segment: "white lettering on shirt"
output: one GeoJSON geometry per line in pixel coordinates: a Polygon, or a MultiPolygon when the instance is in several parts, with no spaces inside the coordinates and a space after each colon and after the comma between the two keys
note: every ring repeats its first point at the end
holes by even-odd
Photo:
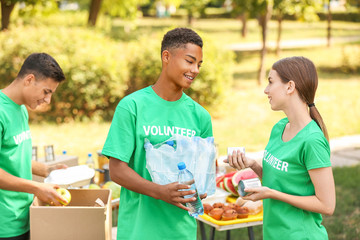
{"type": "Polygon", "coordinates": [[[273,155],[265,150],[264,155],[264,161],[274,168],[278,170],[287,172],[288,170],[289,163],[284,161],[282,161],[273,156],[273,155]]]}
{"type": "Polygon", "coordinates": [[[26,130],[28,131],[25,131],[15,136],[13,136],[13,138],[16,144],[17,145],[21,144],[24,140],[31,139],[31,135],[30,130],[26,130]]]}
{"type": "Polygon", "coordinates": [[[146,136],[149,136],[150,134],[155,136],[156,135],[163,136],[163,135],[167,136],[171,136],[175,134],[176,134],[189,137],[195,136],[196,132],[195,130],[185,128],[165,126],[143,126],[143,129],[146,136]]]}

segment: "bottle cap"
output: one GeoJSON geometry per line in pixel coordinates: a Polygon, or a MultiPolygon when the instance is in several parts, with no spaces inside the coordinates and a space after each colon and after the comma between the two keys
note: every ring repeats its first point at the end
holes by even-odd
{"type": "Polygon", "coordinates": [[[91,157],[93,155],[90,153],[88,153],[88,157],[91,157]]]}
{"type": "Polygon", "coordinates": [[[67,152],[68,151],[64,150],[62,152],[63,155],[67,154],[67,152]]]}
{"type": "Polygon", "coordinates": [[[180,162],[179,164],[178,162],[178,169],[181,170],[185,169],[186,167],[185,163],[184,162],[180,162]]]}
{"type": "Polygon", "coordinates": [[[172,140],[168,140],[170,141],[166,141],[166,145],[167,144],[170,146],[174,146],[174,141],[172,140]]]}

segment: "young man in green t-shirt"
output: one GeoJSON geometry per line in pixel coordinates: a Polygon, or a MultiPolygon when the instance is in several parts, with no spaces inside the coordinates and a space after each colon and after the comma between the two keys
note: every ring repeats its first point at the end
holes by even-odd
{"type": "MultiPolygon", "coordinates": [[[[43,103],[49,104],[52,96],[60,82],[65,79],[63,72],[57,62],[50,55],[43,53],[34,53],[29,56],[23,64],[15,80],[9,85],[0,91],[0,204],[0,239],[8,239],[25,240],[29,239],[29,208],[35,194],[39,199],[52,205],[61,205],[59,200],[65,201],[55,190],[53,185],[32,181],[32,174],[46,177],[52,169],[41,163],[32,160],[32,146],[31,135],[28,123],[28,113],[25,105],[32,109],[43,103]]],[[[59,165],[53,168],[61,168],[66,166],[59,165]]]]}
{"type": "Polygon", "coordinates": [[[212,135],[212,129],[211,118],[208,112],[184,93],[183,90],[189,88],[199,72],[203,57],[202,52],[203,42],[199,35],[190,29],[182,28],[177,28],[170,31],[164,36],[161,49],[162,71],[155,84],[140,90],[122,99],[116,109],[110,129],[102,153],[110,158],[110,175],[112,180],[123,186],[120,198],[117,239],[150,239],[175,240],[196,239],[197,228],[196,220],[188,215],[184,203],[194,201],[195,198],[186,199],[182,197],[195,192],[187,190],[189,186],[176,183],[176,182],[165,185],[159,185],[152,182],[146,166],[144,143],[145,138],[149,139],[151,143],[155,144],[165,141],[174,134],[180,134],[186,136],[199,136],[204,138],[212,135]]]}

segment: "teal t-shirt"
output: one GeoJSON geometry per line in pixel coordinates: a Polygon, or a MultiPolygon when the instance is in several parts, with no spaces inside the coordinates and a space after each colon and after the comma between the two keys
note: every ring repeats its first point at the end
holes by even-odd
{"type": "MultiPolygon", "coordinates": [[[[0,168],[13,175],[25,179],[32,180],[31,167],[32,143],[28,122],[28,113],[24,105],[19,105],[14,102],[1,91],[0,92],[0,132],[1,136],[0,141],[0,168]]],[[[27,193],[11,191],[0,189],[0,237],[11,237],[23,234],[29,230],[29,208],[33,199],[33,195],[27,193]]]]}
{"type": "MultiPolygon", "coordinates": [[[[156,144],[165,141],[174,134],[179,134],[187,136],[199,136],[204,138],[212,135],[212,131],[211,118],[208,112],[184,93],[180,99],[173,102],[167,101],[158,96],[150,86],[134,93],[121,100],[116,109],[106,141],[101,154],[106,156],[116,158],[128,163],[130,167],[142,177],[151,181],[151,177],[146,167],[146,161],[144,145],[144,138],[149,139],[151,143],[156,144]]],[[[120,205],[118,219],[118,228],[117,239],[148,240],[160,239],[163,240],[190,239],[196,239],[197,229],[196,220],[188,215],[187,211],[181,209],[164,201],[155,199],[123,188],[120,198],[120,205]]]]}
{"type": "MultiPolygon", "coordinates": [[[[313,120],[300,131],[294,138],[287,142],[282,142],[282,135],[286,125],[289,122],[287,118],[283,118],[273,127],[269,141],[264,153],[263,164],[263,185],[275,190],[292,195],[303,196],[315,195],[315,190],[308,171],[312,169],[327,167],[331,166],[330,157],[330,148],[328,143],[317,123],[313,120]]],[[[329,239],[325,228],[322,224],[322,218],[321,214],[304,210],[278,200],[270,199],[264,199],[263,240],[290,240],[318,240],[329,239]]]]}

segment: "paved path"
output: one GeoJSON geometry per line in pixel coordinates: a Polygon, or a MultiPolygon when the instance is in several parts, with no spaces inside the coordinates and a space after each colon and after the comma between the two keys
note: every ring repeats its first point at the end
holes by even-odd
{"type": "MultiPolygon", "coordinates": [[[[282,40],[280,44],[281,49],[286,49],[301,48],[321,46],[327,46],[327,38],[325,37],[323,38],[300,39],[292,40],[282,40]]],[[[258,51],[262,49],[262,43],[260,42],[255,42],[251,43],[240,43],[230,44],[226,46],[227,49],[235,51],[258,51]]],[[[341,37],[333,37],[331,42],[334,43],[348,43],[353,42],[360,41],[360,36],[345,36],[341,37]]],[[[267,48],[270,49],[276,49],[276,41],[268,41],[267,44],[267,48]]]]}

